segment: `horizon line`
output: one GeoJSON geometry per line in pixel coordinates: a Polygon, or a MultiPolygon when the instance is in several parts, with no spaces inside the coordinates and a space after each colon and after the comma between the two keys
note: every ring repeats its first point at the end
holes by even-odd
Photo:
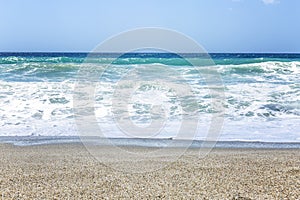
{"type": "Polygon", "coordinates": [[[79,51],[0,51],[0,55],[2,53],[86,53],[84,54],[94,53],[113,54],[118,54],[123,53],[121,54],[130,53],[135,53],[139,54],[146,53],[151,53],[166,54],[170,53],[187,54],[300,54],[300,52],[202,52],[204,53],[198,52],[97,52],[79,51]]]}

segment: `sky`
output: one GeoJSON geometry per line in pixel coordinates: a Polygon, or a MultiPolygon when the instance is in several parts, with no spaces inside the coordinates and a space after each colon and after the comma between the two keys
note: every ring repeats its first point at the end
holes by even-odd
{"type": "Polygon", "coordinates": [[[106,39],[123,31],[144,27],[158,27],[176,30],[194,39],[209,52],[289,52],[300,53],[300,0],[173,0],[61,0],[0,0],[0,51],[9,52],[23,51],[48,52],[58,51],[67,52],[88,52],[106,39]]]}

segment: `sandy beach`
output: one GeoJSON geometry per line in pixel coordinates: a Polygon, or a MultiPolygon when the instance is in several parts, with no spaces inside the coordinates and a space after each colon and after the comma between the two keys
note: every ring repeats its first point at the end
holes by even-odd
{"type": "MultiPolygon", "coordinates": [[[[0,177],[0,189],[2,199],[300,199],[300,149],[215,149],[203,159],[199,159],[197,149],[189,149],[180,159],[172,163],[163,163],[168,159],[160,158],[159,162],[164,168],[146,173],[126,173],[114,169],[99,162],[80,144],[61,144],[20,147],[7,144],[1,144],[0,177]]],[[[150,164],[152,160],[139,161],[135,163],[124,160],[120,161],[116,158],[113,166],[118,167],[135,165],[142,168],[150,164]]],[[[108,147],[95,147],[105,155],[110,158],[113,150],[108,147]]],[[[144,148],[127,147],[134,151],[140,151],[144,148]]]]}

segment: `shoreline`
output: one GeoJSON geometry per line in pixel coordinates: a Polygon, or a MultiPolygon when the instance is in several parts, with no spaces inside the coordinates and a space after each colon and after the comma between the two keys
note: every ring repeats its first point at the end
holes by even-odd
{"type": "MultiPolygon", "coordinates": [[[[300,197],[298,189],[300,185],[299,179],[300,175],[300,149],[240,149],[234,148],[228,149],[214,148],[206,157],[199,158],[198,149],[189,149],[181,156],[170,162],[168,156],[137,160],[121,157],[115,157],[117,152],[113,148],[97,146],[93,146],[97,152],[101,152],[104,162],[100,162],[91,155],[82,144],[56,144],[29,146],[15,146],[11,144],[0,144],[0,189],[2,198],[41,199],[57,198],[62,199],[112,198],[139,199],[172,199],[176,198],[199,199],[295,199],[300,197]],[[141,173],[121,171],[124,169],[147,169],[147,167],[158,167],[152,171],[141,173]]],[[[127,150],[138,153],[143,153],[152,148],[134,147],[126,147],[127,150]]]]}
{"type": "Polygon", "coordinates": [[[270,149],[300,149],[300,142],[283,142],[261,141],[245,141],[241,140],[227,141],[216,141],[194,140],[190,140],[167,138],[108,138],[90,137],[68,136],[0,136],[0,144],[12,144],[16,146],[33,146],[37,145],[60,144],[83,144],[87,145],[110,146],[116,146],[139,147],[155,147],[170,148],[174,147],[185,148],[239,148],[270,149]]]}

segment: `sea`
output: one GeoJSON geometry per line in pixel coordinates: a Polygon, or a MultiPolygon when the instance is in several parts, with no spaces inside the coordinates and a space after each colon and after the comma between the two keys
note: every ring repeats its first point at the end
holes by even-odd
{"type": "MultiPolygon", "coordinates": [[[[74,110],[74,95],[76,91],[76,84],[83,79],[79,74],[86,69],[106,69],[99,79],[95,89],[94,100],[94,112],[99,128],[107,138],[111,138],[119,144],[125,145],[148,146],[163,146],[176,137],[180,120],[183,116],[182,100],[188,106],[199,119],[193,140],[193,147],[197,147],[207,136],[207,132],[211,126],[212,116],[217,112],[211,105],[214,97],[210,93],[204,77],[211,68],[220,78],[224,95],[222,106],[222,123],[216,139],[218,147],[265,147],[300,148],[300,54],[230,53],[209,53],[210,59],[215,63],[207,65],[203,62],[198,66],[192,65],[183,58],[173,53],[130,53],[117,57],[112,53],[106,53],[96,54],[91,57],[89,53],[61,53],[1,52],[0,60],[0,142],[11,143],[18,145],[28,145],[58,143],[80,142],[80,133],[74,110]],[[147,76],[143,86],[133,91],[131,101],[127,104],[130,120],[141,130],[151,124],[151,115],[149,111],[152,105],[164,105],[167,122],[162,131],[147,138],[137,137],[123,132],[114,120],[112,99],[115,95],[116,88],[121,79],[133,70],[146,72],[147,76]],[[198,102],[191,101],[190,105],[185,97],[178,97],[169,90],[155,82],[157,76],[165,76],[169,81],[169,74],[164,72],[165,68],[176,72],[176,76],[173,80],[191,87],[198,102]]],[[[191,59],[198,59],[199,55],[186,53],[183,57],[191,59]]],[[[91,77],[85,76],[87,82],[91,77]]]]}

